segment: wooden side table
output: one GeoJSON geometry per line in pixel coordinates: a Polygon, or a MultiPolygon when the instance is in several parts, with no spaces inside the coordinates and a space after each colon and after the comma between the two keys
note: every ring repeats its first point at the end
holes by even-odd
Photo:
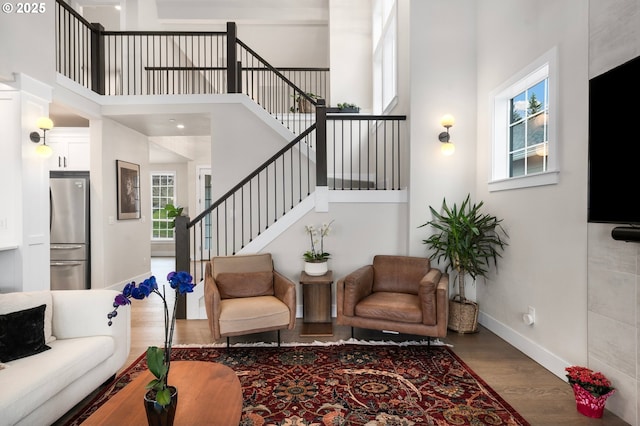
{"type": "Polygon", "coordinates": [[[302,271],[300,278],[300,283],[303,289],[303,324],[300,336],[333,336],[331,309],[333,275],[331,270],[321,276],[311,276],[302,271]]]}

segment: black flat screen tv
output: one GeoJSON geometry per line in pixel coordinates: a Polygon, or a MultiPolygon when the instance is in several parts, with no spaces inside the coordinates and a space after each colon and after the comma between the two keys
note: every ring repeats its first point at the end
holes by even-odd
{"type": "Polygon", "coordinates": [[[640,56],[591,79],[589,83],[589,113],[588,222],[640,225],[640,139],[639,135],[640,123],[640,56]]]}

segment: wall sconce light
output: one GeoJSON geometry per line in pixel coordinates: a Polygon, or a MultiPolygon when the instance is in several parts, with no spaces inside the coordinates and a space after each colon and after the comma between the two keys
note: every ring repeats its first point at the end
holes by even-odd
{"type": "Polygon", "coordinates": [[[450,140],[450,136],[449,129],[455,124],[455,120],[453,116],[449,114],[445,114],[441,119],[441,126],[445,127],[446,131],[440,133],[438,137],[439,141],[443,143],[441,150],[442,154],[447,156],[451,155],[455,152],[455,148],[454,144],[450,140]]]}
{"type": "Polygon", "coordinates": [[[30,140],[35,143],[39,143],[41,139],[43,144],[36,147],[36,153],[40,156],[46,158],[51,156],[53,152],[52,148],[46,145],[46,131],[53,129],[53,122],[50,118],[46,117],[39,117],[36,123],[37,127],[43,131],[42,137],[38,132],[30,132],[30,140]]]}

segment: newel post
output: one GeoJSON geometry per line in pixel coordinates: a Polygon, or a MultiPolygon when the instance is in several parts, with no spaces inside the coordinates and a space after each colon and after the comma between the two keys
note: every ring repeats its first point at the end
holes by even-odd
{"type": "MultiPolygon", "coordinates": [[[[186,271],[191,273],[190,268],[190,237],[188,227],[187,227],[190,221],[188,216],[177,216],[175,219],[175,271],[186,271]]],[[[181,319],[186,319],[186,295],[181,297],[176,301],[177,305],[176,318],[181,319]]]]}
{"type": "Polygon", "coordinates": [[[317,99],[316,114],[316,187],[327,187],[327,139],[326,118],[327,110],[324,99],[317,99]]]}
{"type": "Polygon", "coordinates": [[[236,48],[237,38],[237,28],[235,22],[227,22],[227,89],[227,93],[238,93],[237,86],[237,52],[236,48]]]}
{"type": "Polygon", "coordinates": [[[104,28],[100,23],[92,23],[91,34],[91,87],[93,91],[101,95],[105,95],[105,59],[104,38],[103,34],[104,28]]]}

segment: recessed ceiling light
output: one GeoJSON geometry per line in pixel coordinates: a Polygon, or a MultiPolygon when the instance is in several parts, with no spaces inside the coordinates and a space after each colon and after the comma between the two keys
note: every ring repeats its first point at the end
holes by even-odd
{"type": "Polygon", "coordinates": [[[184,129],[185,125],[184,127],[184,124],[178,124],[175,126],[179,129],[184,129]]]}
{"type": "Polygon", "coordinates": [[[119,5],[115,5],[115,9],[119,11],[121,10],[121,6],[119,5]]]}

